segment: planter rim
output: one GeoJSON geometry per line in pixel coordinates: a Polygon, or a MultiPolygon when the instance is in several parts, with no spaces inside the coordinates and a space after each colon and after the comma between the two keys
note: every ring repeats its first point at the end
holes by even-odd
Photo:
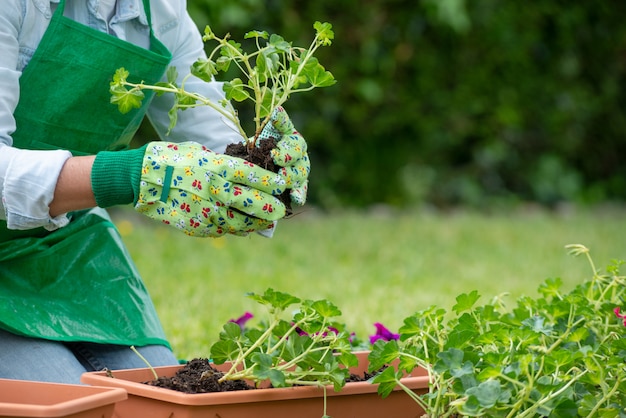
{"type": "Polygon", "coordinates": [[[19,402],[12,401],[8,402],[3,401],[2,395],[0,395],[0,416],[23,417],[60,417],[78,413],[87,410],[126,400],[128,396],[126,389],[112,387],[71,384],[5,379],[0,379],[0,393],[6,393],[6,388],[10,385],[12,389],[18,389],[22,394],[32,390],[34,400],[41,397],[41,393],[52,390],[52,388],[58,389],[65,393],[64,400],[37,403],[19,402]]]}
{"type": "MultiPolygon", "coordinates": [[[[323,388],[302,386],[282,388],[266,388],[238,391],[192,394],[188,394],[169,389],[147,385],[141,382],[152,379],[152,373],[146,368],[130,369],[112,371],[115,378],[108,377],[105,372],[89,372],[82,375],[81,382],[89,384],[104,386],[112,385],[125,389],[129,394],[156,399],[177,404],[192,405],[209,405],[258,402],[321,397],[323,393],[323,388]],[[135,375],[138,373],[143,373],[142,377],[125,380],[125,376],[135,375]]],[[[337,393],[332,386],[326,386],[326,395],[330,397],[370,393],[377,393],[377,386],[366,381],[362,382],[349,382],[337,393]]],[[[428,388],[428,376],[422,375],[420,376],[408,376],[401,380],[409,389],[428,388]]],[[[155,367],[157,374],[161,376],[173,376],[183,365],[155,367]]]]}

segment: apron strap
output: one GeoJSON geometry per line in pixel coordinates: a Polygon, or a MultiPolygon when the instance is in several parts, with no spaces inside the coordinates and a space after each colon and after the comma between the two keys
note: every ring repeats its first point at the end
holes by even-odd
{"type": "MultiPolygon", "coordinates": [[[[142,0],[143,5],[150,32],[151,37],[154,37],[152,26],[151,13],[150,0],[142,0]]],[[[60,1],[57,7],[58,13],[63,14],[66,0],[60,0],[60,1]]]]}
{"type": "Polygon", "coordinates": [[[142,0],[145,14],[147,19],[148,25],[150,29],[151,36],[154,36],[152,27],[151,14],[150,0],[142,0]]]}

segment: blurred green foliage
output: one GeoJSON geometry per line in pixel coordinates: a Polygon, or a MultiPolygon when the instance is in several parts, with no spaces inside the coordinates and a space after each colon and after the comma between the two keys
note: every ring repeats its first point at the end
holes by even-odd
{"type": "Polygon", "coordinates": [[[333,45],[318,52],[319,61],[339,80],[333,87],[295,96],[286,105],[288,112],[309,143],[312,162],[310,201],[326,208],[342,205],[359,206],[382,203],[400,206],[429,204],[440,206],[462,204],[482,207],[499,202],[534,201],[551,206],[562,201],[589,202],[626,199],[626,165],[621,161],[626,154],[626,95],[626,27],[623,23],[626,3],[617,1],[573,2],[550,0],[523,2],[496,0],[419,0],[414,2],[394,0],[318,0],[313,2],[293,0],[232,0],[224,3],[211,0],[189,0],[189,10],[201,30],[209,22],[216,33],[231,32],[237,40],[252,28],[277,33],[299,44],[308,44],[313,37],[313,21],[330,21],[336,34],[333,45]]]}

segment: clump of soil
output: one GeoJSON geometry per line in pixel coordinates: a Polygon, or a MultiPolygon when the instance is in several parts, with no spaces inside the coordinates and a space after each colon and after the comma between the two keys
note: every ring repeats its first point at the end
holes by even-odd
{"type": "Polygon", "coordinates": [[[275,148],[277,144],[277,140],[274,138],[270,138],[259,141],[259,146],[255,146],[250,149],[245,144],[240,142],[229,144],[226,148],[225,154],[228,155],[238,157],[246,160],[272,172],[276,172],[281,168],[274,163],[271,154],[271,150],[275,148]]]}
{"type": "MultiPolygon", "coordinates": [[[[143,383],[150,385],[170,389],[189,394],[236,391],[257,389],[256,387],[249,384],[242,380],[238,380],[219,382],[224,373],[219,371],[205,358],[197,358],[190,361],[178,370],[173,377],[160,377],[157,379],[143,383]]],[[[346,382],[359,382],[366,381],[380,372],[370,373],[366,372],[361,375],[352,374],[346,380],[346,382]]]]}
{"type": "Polygon", "coordinates": [[[190,394],[233,391],[254,389],[254,387],[249,385],[244,380],[239,380],[219,382],[218,380],[223,376],[223,373],[214,368],[207,359],[197,358],[190,361],[183,367],[179,369],[173,377],[162,377],[145,383],[149,385],[175,390],[181,392],[190,394]]]}
{"type": "Polygon", "coordinates": [[[361,375],[354,374],[350,374],[350,376],[346,379],[346,383],[353,382],[361,382],[366,381],[375,376],[381,373],[387,367],[384,367],[379,370],[373,373],[370,373],[366,371],[361,375]]]}
{"type": "MultiPolygon", "coordinates": [[[[277,142],[276,138],[268,138],[259,142],[259,146],[255,146],[250,149],[243,143],[239,142],[230,144],[226,147],[225,154],[231,156],[241,158],[272,172],[278,172],[281,167],[275,164],[271,155],[271,150],[276,148],[277,142]]],[[[278,198],[286,207],[286,215],[292,215],[291,198],[290,200],[289,190],[285,190],[278,198]]]]}

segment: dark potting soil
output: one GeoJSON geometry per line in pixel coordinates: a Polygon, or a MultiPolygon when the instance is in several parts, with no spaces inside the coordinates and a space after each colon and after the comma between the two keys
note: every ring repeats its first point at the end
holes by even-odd
{"type": "MultiPolygon", "coordinates": [[[[258,147],[256,146],[250,149],[243,143],[233,143],[228,145],[225,151],[225,154],[231,156],[241,158],[272,172],[278,172],[281,167],[275,164],[271,155],[271,150],[275,148],[277,144],[277,140],[273,138],[267,138],[260,142],[258,147]]],[[[292,214],[291,200],[288,189],[277,198],[286,206],[286,215],[288,216],[292,214]]]]}
{"type": "MultiPolygon", "coordinates": [[[[219,371],[205,358],[196,358],[188,362],[175,373],[174,377],[162,377],[145,383],[149,385],[170,389],[189,394],[236,391],[241,390],[252,390],[257,388],[241,380],[218,382],[224,373],[219,371]]],[[[351,374],[345,382],[353,382],[366,381],[374,375],[366,372],[362,375],[351,374]]]]}
{"type": "Polygon", "coordinates": [[[207,359],[197,358],[188,362],[186,365],[179,369],[173,377],[160,377],[157,379],[145,383],[150,385],[170,389],[189,394],[221,392],[254,389],[254,386],[249,385],[243,380],[226,381],[222,382],[218,381],[224,374],[213,367],[207,359]]]}

